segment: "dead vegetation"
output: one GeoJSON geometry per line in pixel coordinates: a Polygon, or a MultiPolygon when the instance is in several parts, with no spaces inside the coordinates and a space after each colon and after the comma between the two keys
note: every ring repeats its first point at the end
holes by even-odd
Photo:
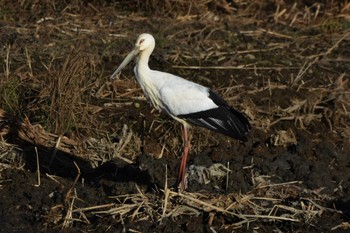
{"type": "MultiPolygon", "coordinates": [[[[151,67],[177,74],[216,89],[232,104],[246,113],[255,127],[254,140],[265,143],[272,148],[288,148],[297,144],[301,133],[308,132],[313,135],[312,142],[323,141],[322,133],[327,132],[335,145],[348,145],[350,137],[349,45],[350,39],[350,3],[346,1],[213,1],[209,0],[187,1],[150,1],[73,2],[69,4],[51,1],[28,1],[14,2],[0,1],[1,36],[0,107],[0,171],[24,167],[23,152],[34,158],[35,162],[31,169],[37,170],[39,186],[46,168],[56,163],[68,170],[74,170],[75,178],[66,192],[63,203],[52,206],[46,216],[46,226],[71,228],[81,223],[91,226],[93,219],[110,218],[122,225],[124,231],[139,232],[142,228],[132,227],[133,223],[147,222],[160,225],[170,219],[176,221],[191,216],[205,216],[205,224],[211,231],[247,229],[251,226],[263,227],[270,222],[274,223],[270,229],[280,232],[289,231],[280,224],[294,223],[298,226],[315,227],[324,216],[341,215],[341,211],[328,206],[342,195],[348,195],[348,180],[341,181],[334,195],[322,193],[322,190],[309,188],[299,181],[278,182],[254,171],[253,167],[244,167],[251,172],[252,187],[247,193],[231,192],[227,193],[207,192],[178,193],[166,182],[152,191],[133,185],[137,192],[108,197],[103,204],[85,203],[79,196],[83,185],[82,176],[114,160],[133,165],[141,153],[173,159],[180,155],[181,141],[178,125],[161,114],[151,111],[140,89],[132,77],[131,67],[116,83],[109,82],[108,77],[131,47],[137,34],[147,31],[156,36],[157,46],[151,62],[151,67]],[[68,157],[56,156],[63,151],[68,157]],[[72,163],[72,158],[83,162],[72,163]]],[[[209,148],[214,151],[223,139],[202,129],[194,129],[192,136],[192,153],[200,154],[209,148]]],[[[348,222],[339,217],[343,223],[333,225],[331,230],[348,229],[348,222]]],[[[7,181],[0,174],[0,191],[6,188],[7,181]]]]}
{"type": "MultiPolygon", "coordinates": [[[[257,221],[270,222],[301,222],[312,224],[326,212],[342,213],[339,211],[321,206],[314,201],[316,199],[326,200],[330,198],[314,191],[301,189],[296,182],[277,184],[272,184],[263,177],[256,177],[256,180],[260,182],[252,191],[246,194],[236,194],[234,193],[225,195],[215,194],[187,193],[180,193],[169,190],[171,189],[160,190],[160,194],[165,196],[163,200],[157,196],[143,193],[141,190],[135,194],[115,196],[110,197],[112,203],[82,208],[78,208],[71,210],[72,214],[66,217],[64,222],[68,222],[72,225],[74,221],[88,221],[86,216],[90,215],[105,216],[105,215],[112,216],[121,224],[125,225],[124,221],[136,222],[149,221],[161,223],[166,218],[176,219],[185,216],[199,216],[207,212],[209,216],[207,224],[214,232],[213,221],[219,221],[226,218],[234,223],[222,225],[219,230],[238,229],[257,221]],[[286,202],[289,198],[294,201],[286,202]]],[[[125,226],[123,230],[128,230],[125,226]]]]}

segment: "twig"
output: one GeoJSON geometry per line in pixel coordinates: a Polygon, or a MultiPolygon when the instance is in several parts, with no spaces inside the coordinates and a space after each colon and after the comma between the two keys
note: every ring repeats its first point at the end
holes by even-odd
{"type": "Polygon", "coordinates": [[[30,76],[33,77],[32,63],[31,60],[30,56],[28,52],[28,48],[26,47],[25,46],[25,51],[27,59],[28,65],[30,72],[30,76]]]}
{"type": "Polygon", "coordinates": [[[233,212],[225,210],[225,209],[218,207],[206,202],[202,201],[198,199],[196,199],[188,195],[186,195],[182,193],[171,191],[168,193],[174,196],[179,196],[183,198],[191,201],[196,203],[210,208],[219,212],[235,216],[241,218],[246,218],[240,214],[237,214],[233,212]]]}
{"type": "Polygon", "coordinates": [[[164,218],[166,217],[166,213],[168,201],[170,190],[168,189],[167,174],[167,166],[165,163],[165,177],[164,194],[164,199],[162,215],[160,221],[161,223],[163,219],[164,218]]]}
{"type": "Polygon", "coordinates": [[[339,224],[336,226],[332,228],[331,227],[331,231],[332,231],[336,230],[340,228],[346,230],[346,229],[350,229],[350,223],[348,222],[341,222],[343,223],[339,224]]]}
{"type": "Polygon", "coordinates": [[[100,205],[88,207],[82,208],[78,208],[72,211],[75,212],[79,212],[92,211],[97,209],[110,208],[116,205],[114,203],[110,203],[108,204],[100,205]]]}
{"type": "Polygon", "coordinates": [[[73,207],[76,197],[76,193],[73,194],[75,195],[71,195],[71,194],[74,190],[75,193],[75,186],[78,181],[79,178],[81,173],[80,170],[79,166],[77,165],[75,161],[74,160],[74,165],[76,166],[78,174],[77,175],[73,183],[71,188],[68,191],[65,198],[66,201],[70,199],[71,199],[69,206],[64,222],[62,226],[63,229],[69,227],[69,224],[72,223],[73,219],[73,207]]]}
{"type": "Polygon", "coordinates": [[[144,201],[139,204],[139,205],[131,215],[130,220],[130,222],[133,222],[135,218],[135,217],[139,212],[140,208],[144,205],[145,201],[144,201]]]}
{"type": "Polygon", "coordinates": [[[217,70],[254,70],[258,69],[263,70],[280,70],[299,69],[299,67],[247,67],[247,65],[245,66],[180,66],[174,65],[176,66],[172,66],[173,68],[188,69],[193,69],[198,70],[202,69],[217,70]]]}
{"type": "Polygon", "coordinates": [[[57,183],[60,184],[60,182],[56,179],[54,178],[58,176],[48,174],[47,172],[46,175],[46,176],[57,183]]]}
{"type": "Polygon", "coordinates": [[[299,181],[290,181],[292,182],[288,182],[273,184],[263,185],[256,187],[257,189],[260,188],[258,189],[270,187],[282,186],[296,184],[300,184],[303,182],[299,181]]]}
{"type": "Polygon", "coordinates": [[[10,73],[10,62],[9,57],[10,53],[11,45],[7,45],[6,47],[6,51],[5,66],[6,64],[5,68],[6,66],[5,71],[5,75],[8,80],[10,73]]]}
{"type": "Polygon", "coordinates": [[[68,200],[69,199],[71,194],[75,187],[76,183],[77,183],[79,178],[81,174],[79,166],[77,165],[75,161],[73,162],[77,169],[78,174],[77,175],[71,187],[68,191],[66,195],[66,200],[68,200]]]}
{"type": "Polygon", "coordinates": [[[107,214],[116,215],[118,214],[122,216],[123,215],[129,212],[134,208],[138,206],[137,204],[124,204],[110,209],[108,210],[104,210],[93,212],[93,214],[107,214]]]}
{"type": "Polygon", "coordinates": [[[163,156],[166,145],[164,144],[158,157],[158,159],[161,159],[163,156]]]}
{"type": "Polygon", "coordinates": [[[39,187],[41,183],[40,176],[40,168],[39,157],[37,147],[35,146],[34,148],[36,153],[37,173],[37,178],[38,184],[34,186],[39,187]]]}
{"type": "Polygon", "coordinates": [[[62,225],[63,230],[64,229],[69,227],[70,223],[72,223],[73,217],[72,219],[73,213],[73,207],[75,200],[76,197],[74,195],[69,205],[68,211],[67,211],[65,219],[62,225]]]}
{"type": "Polygon", "coordinates": [[[259,30],[251,31],[240,31],[241,34],[245,34],[249,36],[261,35],[265,35],[266,34],[281,38],[289,39],[293,39],[295,37],[283,34],[268,30],[264,29],[257,29],[259,30]]]}
{"type": "Polygon", "coordinates": [[[118,147],[114,150],[113,157],[117,157],[117,158],[121,159],[129,164],[131,164],[134,162],[122,156],[121,157],[121,153],[128,144],[130,141],[132,137],[133,133],[131,130],[128,133],[128,128],[126,124],[124,124],[122,131],[122,137],[119,143],[118,142],[118,147]]]}
{"type": "Polygon", "coordinates": [[[137,233],[143,233],[140,231],[136,230],[129,228],[128,227],[128,232],[137,233]]]}
{"type": "Polygon", "coordinates": [[[230,169],[230,163],[228,160],[227,164],[226,179],[226,190],[228,190],[229,184],[229,174],[231,170],[230,169]]]}
{"type": "Polygon", "coordinates": [[[294,81],[293,80],[292,86],[296,85],[302,78],[308,69],[320,59],[320,58],[328,56],[336,47],[338,47],[341,42],[350,35],[349,31],[348,33],[346,33],[338,40],[336,42],[333,46],[329,48],[326,52],[322,53],[312,56],[314,59],[310,62],[308,63],[309,60],[305,61],[297,76],[294,81]],[[308,64],[308,65],[305,64],[309,63],[308,64]]]}
{"type": "Polygon", "coordinates": [[[51,165],[55,157],[56,157],[57,151],[61,141],[62,135],[60,135],[57,140],[51,156],[50,163],[49,161],[48,167],[50,168],[51,165]]]}
{"type": "Polygon", "coordinates": [[[258,219],[266,219],[277,220],[281,220],[295,222],[301,222],[297,219],[294,219],[290,218],[277,216],[263,215],[241,215],[244,216],[246,218],[256,219],[260,218],[258,219]]]}
{"type": "Polygon", "coordinates": [[[309,198],[301,198],[301,200],[305,200],[309,202],[321,210],[326,210],[331,212],[340,213],[338,214],[343,214],[343,211],[338,210],[334,209],[321,206],[320,205],[315,203],[314,201],[309,198]]]}

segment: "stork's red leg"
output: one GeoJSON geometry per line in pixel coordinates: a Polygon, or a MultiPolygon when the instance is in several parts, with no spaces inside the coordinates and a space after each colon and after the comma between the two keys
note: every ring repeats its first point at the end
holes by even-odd
{"type": "Polygon", "coordinates": [[[187,128],[184,124],[183,136],[184,144],[184,150],[181,161],[179,173],[178,178],[178,183],[182,182],[181,183],[181,190],[182,192],[185,188],[185,184],[184,181],[186,170],[186,166],[187,158],[190,147],[190,142],[188,138],[188,135],[187,128]]]}

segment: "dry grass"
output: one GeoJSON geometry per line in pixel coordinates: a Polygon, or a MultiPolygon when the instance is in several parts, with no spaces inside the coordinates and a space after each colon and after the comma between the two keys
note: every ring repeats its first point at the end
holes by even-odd
{"type": "MultiPolygon", "coordinates": [[[[300,182],[292,182],[276,184],[271,182],[265,177],[252,177],[256,182],[256,186],[248,194],[237,194],[233,193],[224,195],[216,194],[192,193],[182,193],[174,192],[169,189],[161,190],[159,195],[150,194],[146,194],[139,190],[139,193],[109,197],[114,200],[107,204],[82,208],[76,207],[69,210],[69,219],[66,215],[65,222],[86,221],[87,217],[92,215],[100,217],[107,216],[112,216],[119,223],[123,225],[127,222],[137,223],[143,221],[162,222],[164,218],[170,218],[175,220],[187,216],[198,216],[204,213],[210,214],[207,224],[211,226],[213,222],[218,221],[224,218],[229,222],[223,225],[218,230],[231,229],[238,229],[257,221],[274,222],[303,222],[307,225],[312,225],[316,219],[329,212],[340,213],[339,211],[324,207],[318,203],[332,200],[332,197],[320,194],[316,191],[304,189],[299,186],[300,182]]],[[[72,206],[74,201],[72,198],[70,206],[72,206]]]]}
{"type": "MultiPolygon", "coordinates": [[[[63,9],[63,15],[59,17],[38,18],[33,24],[26,27],[8,27],[20,35],[27,36],[31,32],[35,32],[35,36],[42,41],[47,40],[47,45],[41,44],[36,47],[24,46],[24,52],[18,47],[7,44],[2,51],[5,58],[4,77],[1,82],[1,107],[6,110],[15,114],[27,115],[36,122],[40,123],[49,131],[57,134],[81,136],[88,134],[94,135],[104,133],[96,129],[103,130],[110,122],[103,124],[90,116],[103,110],[96,103],[109,101],[111,97],[118,107],[125,107],[124,102],[140,95],[139,91],[120,89],[122,95],[112,96],[109,87],[100,79],[106,77],[109,73],[104,74],[104,58],[112,61],[111,52],[120,50],[119,46],[113,42],[116,38],[122,38],[127,36],[108,27],[107,17],[102,15],[93,4],[88,4],[86,12],[76,12],[75,6],[63,9]],[[87,21],[81,22],[72,20],[90,11],[95,12],[95,18],[100,19],[99,27],[93,24],[94,17],[87,21]],[[80,47],[85,42],[91,45],[102,45],[109,50],[93,51],[87,46],[80,47]],[[102,52],[102,56],[97,57],[96,53],[102,52]],[[73,44],[69,47],[68,42],[73,40],[73,44]],[[97,88],[98,93],[92,97],[97,88]],[[61,50],[55,50],[59,45],[61,50]]],[[[253,43],[249,49],[231,48],[236,45],[236,35],[219,25],[226,20],[239,20],[250,12],[255,12],[254,18],[271,16],[276,24],[286,24],[290,26],[307,24],[308,28],[318,27],[321,31],[324,19],[329,20],[328,14],[334,13],[334,18],[347,19],[348,3],[344,2],[334,6],[317,3],[307,6],[295,4],[288,4],[278,1],[272,3],[275,10],[265,10],[271,7],[271,2],[265,1],[260,2],[236,1],[231,5],[223,1],[204,1],[178,2],[166,1],[160,5],[156,0],[134,6],[142,10],[146,7],[152,12],[156,11],[161,14],[165,12],[177,12],[176,20],[186,29],[195,19],[202,21],[197,29],[173,32],[176,26],[163,29],[158,36],[157,41],[160,46],[159,52],[169,47],[169,41],[185,42],[181,47],[174,46],[164,52],[164,58],[179,64],[172,67],[186,76],[185,69],[213,70],[207,74],[223,70],[253,71],[257,74],[276,70],[277,74],[285,70],[293,73],[303,64],[296,77],[291,77],[291,83],[299,88],[305,84],[300,82],[305,74],[317,62],[327,60],[331,52],[347,39],[349,33],[334,34],[335,42],[324,51],[300,51],[300,56],[288,58],[293,65],[278,64],[266,65],[264,60],[249,62],[249,57],[264,57],[277,51],[274,59],[278,60],[283,50],[295,42],[301,44],[310,42],[310,37],[302,35],[292,35],[261,28],[256,30],[240,31],[241,35],[258,40],[265,38],[271,41],[267,49],[255,48],[253,43]],[[206,14],[199,16],[198,12],[215,13],[225,13],[221,18],[215,19],[206,14]],[[228,35],[226,41],[216,40],[216,34],[228,35]],[[186,63],[196,63],[197,59],[207,65],[193,66],[186,63]],[[194,51],[189,48],[184,37],[188,38],[194,51]],[[239,65],[232,67],[232,55],[239,65]],[[239,9],[240,15],[228,15],[239,9]],[[206,27],[202,28],[202,23],[208,23],[206,27]],[[160,38],[165,34],[167,38],[160,38]],[[282,39],[286,41],[276,42],[282,39]]],[[[348,21],[337,21],[343,26],[335,26],[334,31],[339,33],[347,25],[348,21]]],[[[285,84],[269,81],[270,96],[273,87],[285,84]]],[[[23,11],[30,6],[30,1],[25,1],[21,4],[23,11]]],[[[47,8],[52,10],[63,6],[58,5],[54,6],[47,2],[47,8]]],[[[311,43],[322,43],[317,34],[311,43]]],[[[307,120],[318,119],[317,113],[315,117],[306,116],[307,120]]],[[[255,89],[246,91],[256,94],[260,92],[255,89]]],[[[34,4],[33,11],[38,10],[39,6],[34,4]]],[[[118,28],[119,22],[115,21],[114,28],[118,28]]],[[[135,17],[134,23],[143,19],[135,17]]],[[[253,113],[249,113],[251,117],[258,118],[253,113]]],[[[276,119],[270,120],[272,124],[276,123],[276,119]]],[[[287,115],[282,119],[289,119],[287,115]]],[[[269,129],[269,125],[263,127],[269,129]]]]}

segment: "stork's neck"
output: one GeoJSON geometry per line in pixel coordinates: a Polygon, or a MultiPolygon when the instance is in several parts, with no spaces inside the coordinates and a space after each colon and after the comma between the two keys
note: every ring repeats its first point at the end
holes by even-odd
{"type": "Polygon", "coordinates": [[[147,98],[152,104],[156,109],[160,109],[161,102],[160,101],[159,96],[159,92],[154,82],[154,80],[152,80],[152,72],[148,65],[149,58],[152,51],[148,52],[146,50],[141,52],[139,56],[135,67],[134,70],[136,78],[142,89],[144,93],[147,98]]]}
{"type": "Polygon", "coordinates": [[[140,52],[138,59],[137,64],[140,68],[148,70],[150,69],[148,65],[149,60],[150,56],[153,51],[153,48],[148,48],[150,49],[146,49],[140,52]]]}
{"type": "Polygon", "coordinates": [[[146,50],[143,50],[139,55],[136,62],[135,71],[136,77],[139,83],[144,90],[144,86],[148,85],[147,83],[151,82],[149,74],[151,70],[150,69],[148,65],[149,59],[151,53],[146,50]]]}

